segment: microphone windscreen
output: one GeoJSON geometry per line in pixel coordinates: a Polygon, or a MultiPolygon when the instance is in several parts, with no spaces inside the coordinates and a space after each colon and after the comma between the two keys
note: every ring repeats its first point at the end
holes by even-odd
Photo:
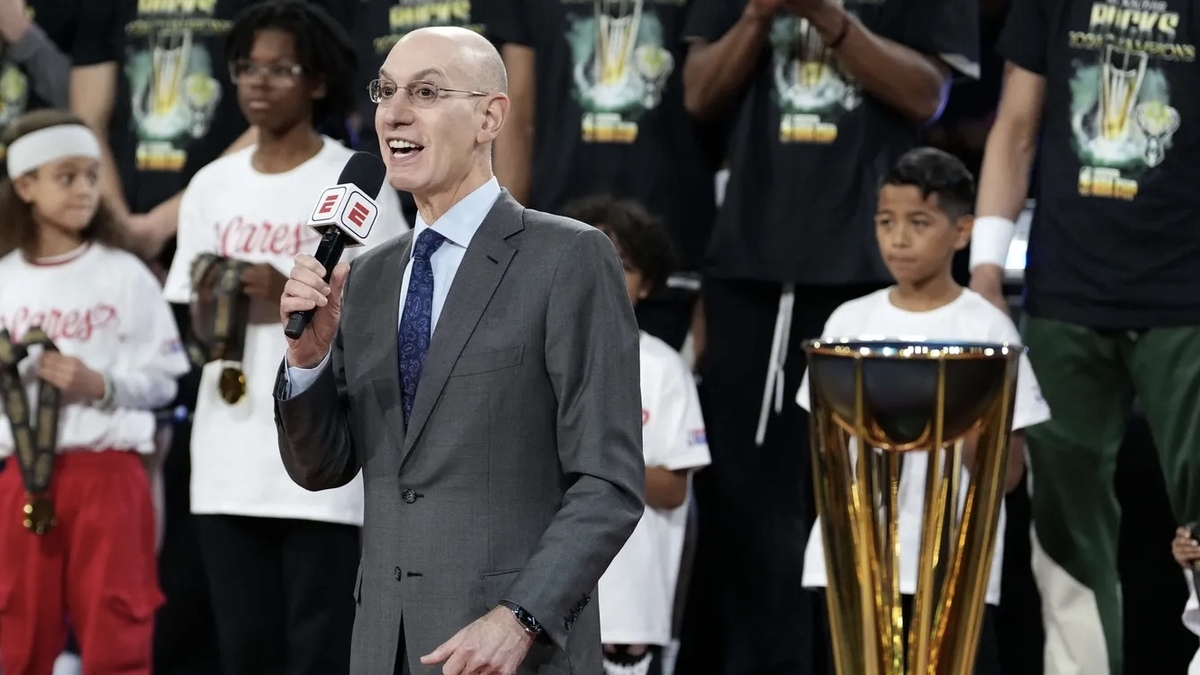
{"type": "Polygon", "coordinates": [[[374,199],[378,197],[386,175],[386,169],[382,161],[378,156],[362,151],[357,151],[349,159],[345,165],[338,179],[339,184],[352,184],[374,199]]]}

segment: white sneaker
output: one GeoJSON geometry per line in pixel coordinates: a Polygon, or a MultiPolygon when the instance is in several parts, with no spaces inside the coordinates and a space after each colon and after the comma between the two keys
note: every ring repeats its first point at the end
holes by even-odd
{"type": "Polygon", "coordinates": [[[64,651],[56,660],[53,671],[53,675],[82,675],[82,664],[79,656],[64,651]]]}

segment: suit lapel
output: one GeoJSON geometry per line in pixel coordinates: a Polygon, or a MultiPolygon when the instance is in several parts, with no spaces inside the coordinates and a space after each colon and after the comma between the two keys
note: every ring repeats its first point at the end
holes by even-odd
{"type": "Polygon", "coordinates": [[[442,309],[424,362],[408,429],[405,435],[401,463],[407,457],[423,429],[443,389],[457,359],[491,300],[515,253],[515,249],[506,239],[523,228],[521,206],[504,190],[477,231],[456,274],[446,301],[442,309]]]}
{"type": "MultiPolygon", "coordinates": [[[[383,298],[383,310],[371,314],[371,335],[379,335],[387,342],[390,335],[390,347],[383,362],[383,372],[379,373],[371,380],[377,400],[384,415],[386,429],[395,430],[401,440],[405,436],[398,357],[398,330],[403,272],[411,256],[412,238],[408,236],[384,256],[379,267],[380,273],[377,278],[364,280],[369,284],[366,291],[369,295],[372,289],[378,289],[383,298]]],[[[394,437],[390,442],[391,447],[401,447],[394,437]]]]}

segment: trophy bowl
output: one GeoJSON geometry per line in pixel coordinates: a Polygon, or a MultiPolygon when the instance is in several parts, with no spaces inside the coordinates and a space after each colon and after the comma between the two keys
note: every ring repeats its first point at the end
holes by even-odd
{"type": "Polygon", "coordinates": [[[987,408],[1004,386],[1007,374],[1007,356],[1020,349],[1006,344],[960,343],[872,339],[841,339],[832,341],[812,340],[804,345],[808,354],[810,390],[813,396],[821,396],[833,410],[836,422],[850,433],[859,433],[855,426],[859,390],[856,372],[861,363],[864,440],[883,450],[902,451],[929,447],[938,431],[940,414],[941,445],[953,443],[977,426],[987,408]],[[939,411],[939,394],[945,402],[939,411]]]}

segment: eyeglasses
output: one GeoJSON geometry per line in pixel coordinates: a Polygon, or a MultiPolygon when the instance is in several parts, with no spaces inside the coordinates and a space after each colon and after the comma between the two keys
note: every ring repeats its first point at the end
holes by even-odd
{"type": "Polygon", "coordinates": [[[245,60],[240,60],[230,64],[230,72],[231,80],[236,84],[240,78],[255,78],[264,77],[273,84],[282,85],[289,85],[294,83],[304,70],[302,66],[295,64],[277,64],[261,65],[245,60]]]}
{"type": "Polygon", "coordinates": [[[471,90],[456,89],[437,86],[427,82],[414,82],[403,87],[391,82],[375,79],[368,84],[368,91],[371,101],[377,104],[391,100],[393,96],[401,90],[406,91],[408,100],[414,105],[423,108],[432,106],[446,92],[462,93],[474,97],[488,96],[487,93],[471,90]]]}

